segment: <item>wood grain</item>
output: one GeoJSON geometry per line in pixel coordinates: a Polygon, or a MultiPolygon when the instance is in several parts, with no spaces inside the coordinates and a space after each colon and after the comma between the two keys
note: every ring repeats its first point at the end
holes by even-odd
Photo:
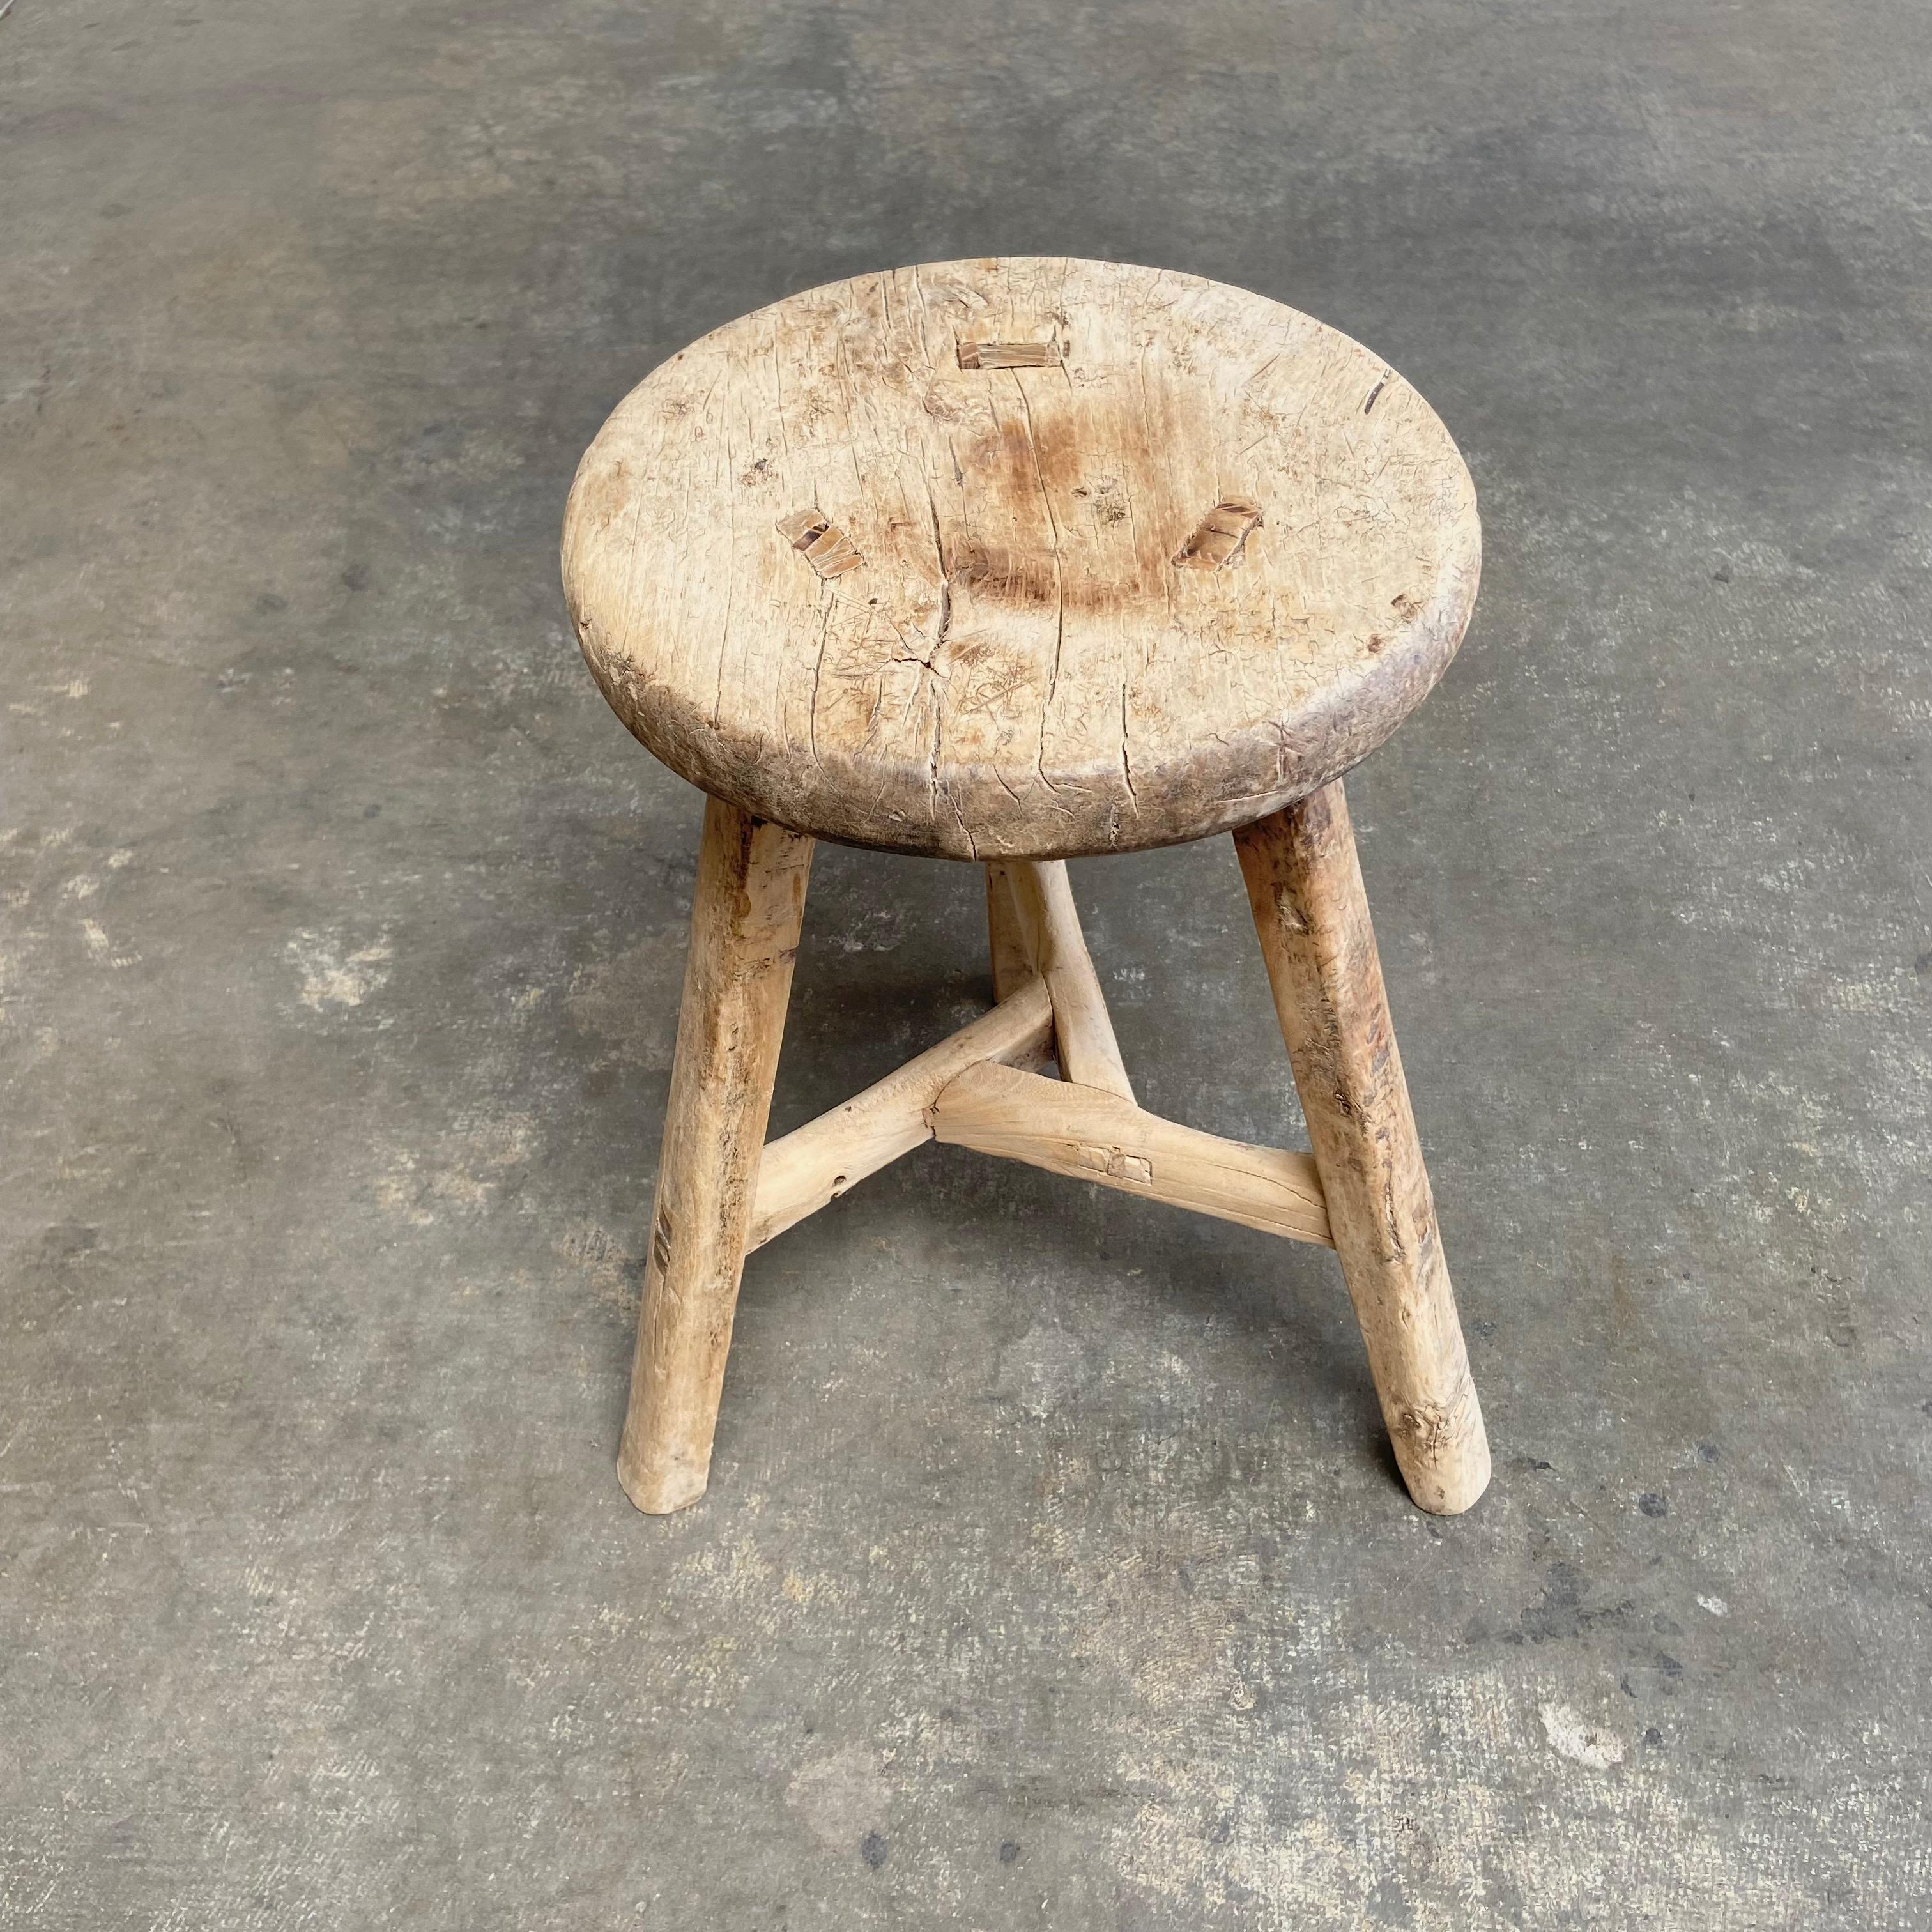
{"type": "Polygon", "coordinates": [[[995,1000],[1004,1001],[1035,971],[1029,947],[1020,926],[1006,863],[994,860],[985,866],[989,944],[995,1000]]]}
{"type": "Polygon", "coordinates": [[[641,1510],[663,1514],[694,1502],[704,1491],[812,854],[812,841],[714,799],[706,802],[693,907],[691,936],[626,1419],[619,1456],[620,1480],[641,1510]]]}
{"type": "Polygon", "coordinates": [[[1053,1008],[1057,1057],[1063,1076],[1070,1081],[1109,1091],[1131,1101],[1134,1098],[1096,972],[1080,926],[1065,864],[1060,861],[1018,861],[1006,868],[1020,932],[1029,957],[1046,982],[1053,1008]]]}
{"type": "Polygon", "coordinates": [[[961,1072],[939,1094],[930,1111],[936,1138],[1295,1239],[1332,1246],[1322,1184],[1308,1155],[1228,1140],[1148,1113],[1117,1094],[982,1063],[961,1072]]]}
{"type": "Polygon", "coordinates": [[[1162,845],[1233,828],[1308,793],[1372,750],[1426,692],[1457,647],[1476,592],[1480,540],[1472,483],[1452,440],[1424,400],[1379,358],[1331,328],[1262,296],[1187,275],[1092,261],[1018,257],[956,262],[857,278],[798,295],[719,328],[659,367],[621,404],[583,459],[566,516],[564,584],[584,656],[618,715],[655,754],[693,782],[769,820],[848,842],[962,858],[1045,857],[1162,845]]]}
{"type": "Polygon", "coordinates": [[[754,1249],[842,1196],[852,1186],[934,1136],[926,1112],[940,1092],[964,1070],[982,1060],[1030,1066],[1042,1062],[1052,1049],[1052,1010],[1046,986],[1036,978],[1028,978],[1000,1005],[858,1095],[766,1147],[758,1174],[748,1245],[754,1249]]]}
{"type": "Polygon", "coordinates": [[[1237,832],[1235,841],[1338,1251],[1399,1465],[1413,1499],[1424,1510],[1448,1514],[1468,1508],[1488,1484],[1491,1461],[1395,1038],[1345,799],[1340,784],[1332,784],[1290,808],[1237,832]]]}

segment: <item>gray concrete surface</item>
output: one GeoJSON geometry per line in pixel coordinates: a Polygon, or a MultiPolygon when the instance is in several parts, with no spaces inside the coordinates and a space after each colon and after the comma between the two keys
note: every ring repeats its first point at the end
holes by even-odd
{"type": "MultiPolygon", "coordinates": [[[[9,1928],[1921,1928],[1931,1923],[1932,20],[1923,8],[20,0],[0,24],[0,1918],[9,1928]],[[794,287],[909,258],[1037,250],[1131,256],[1286,298],[1388,353],[1432,398],[1466,448],[1484,494],[1486,581],[1474,630],[1444,686],[1353,782],[1370,890],[1498,1462],[1472,1516],[1436,1523],[1405,1502],[1331,1258],[1012,1169],[930,1150],[784,1240],[751,1266],[710,1496],[701,1508],[647,1521],[612,1474],[680,968],[698,800],[621,734],[576,658],[554,560],[577,454],[622,392],[658,358],[724,318],[794,287]]],[[[1150,1105],[1258,1136],[1295,1130],[1231,854],[1219,844],[1081,868],[1076,880],[1150,1105]]],[[[964,869],[822,854],[778,1125],[839,1097],[974,1010],[984,995],[976,880],[964,869]]]]}

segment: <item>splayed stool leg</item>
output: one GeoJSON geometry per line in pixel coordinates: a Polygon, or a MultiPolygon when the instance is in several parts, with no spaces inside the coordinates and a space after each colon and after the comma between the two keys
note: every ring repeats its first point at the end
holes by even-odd
{"type": "Polygon", "coordinates": [[[1345,798],[1339,781],[1234,835],[1338,1251],[1399,1466],[1414,1502],[1432,1514],[1460,1514],[1479,1498],[1490,1478],[1490,1454],[1394,1035],[1345,798]]]}
{"type": "Polygon", "coordinates": [[[644,1512],[665,1514],[697,1501],[705,1489],[797,946],[814,842],[714,799],[706,801],[688,954],[627,1414],[619,1456],[620,1478],[632,1502],[644,1512]]]}

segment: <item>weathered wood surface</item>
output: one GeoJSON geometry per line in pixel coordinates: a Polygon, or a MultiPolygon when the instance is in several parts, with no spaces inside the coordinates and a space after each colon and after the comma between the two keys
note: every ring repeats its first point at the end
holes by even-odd
{"type": "Polygon", "coordinates": [[[985,866],[989,944],[994,997],[998,1002],[1008,999],[1035,970],[1024,933],[1021,928],[1006,863],[993,860],[985,866]]]}
{"type": "Polygon", "coordinates": [[[1065,1079],[1114,1093],[1131,1102],[1134,1097],[1096,974],[1079,924],[1065,863],[1052,861],[1017,861],[1006,868],[1019,932],[1029,959],[1046,982],[1052,1004],[1057,1056],[1065,1079]]]}
{"type": "Polygon", "coordinates": [[[622,1486],[640,1510],[663,1514],[695,1501],[704,1490],[813,850],[812,841],[714,799],[707,802],[698,862],[688,959],[629,1396],[618,1466],[622,1486]]]}
{"type": "Polygon", "coordinates": [[[584,655],[619,716],[660,758],[707,791],[798,830],[851,842],[955,857],[1047,856],[1162,845],[1232,828],[1306,794],[1371,751],[1427,692],[1460,642],[1475,595],[1480,544],[1472,482],[1448,433],[1422,398],[1376,356],[1306,316],[1254,294],[1180,274],[1088,261],[1028,258],[959,262],[862,277],[801,294],[718,329],[656,370],[618,408],[583,460],[566,518],[564,582],[584,655]]]}
{"type": "Polygon", "coordinates": [[[1446,1514],[1468,1508],[1488,1484],[1491,1462],[1393,1028],[1345,799],[1339,783],[1235,834],[1235,840],[1342,1268],[1400,1467],[1414,1500],[1424,1509],[1446,1514]]]}
{"type": "Polygon", "coordinates": [[[1322,1184],[1307,1155],[1228,1140],[1148,1113],[1118,1094],[989,1064],[979,1064],[962,1072],[940,1092],[929,1112],[936,1138],[1291,1238],[1332,1246],[1322,1184]]]}
{"type": "Polygon", "coordinates": [[[754,1249],[842,1196],[854,1185],[934,1136],[926,1112],[940,1091],[964,1069],[984,1060],[1030,1068],[1050,1056],[1053,1045],[1053,1013],[1046,986],[1037,978],[1023,980],[1008,1000],[867,1090],[766,1147],[759,1171],[748,1245],[754,1249]]]}

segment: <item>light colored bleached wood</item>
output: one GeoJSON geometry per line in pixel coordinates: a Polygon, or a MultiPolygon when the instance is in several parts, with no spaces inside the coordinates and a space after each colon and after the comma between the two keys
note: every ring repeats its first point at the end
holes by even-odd
{"type": "Polygon", "coordinates": [[[933,1137],[926,1113],[938,1094],[964,1070],[982,1060],[1028,1066],[1045,1060],[1052,1048],[1052,1009],[1044,982],[1030,977],[1003,1004],[855,1097],[765,1147],[748,1244],[754,1250],[844,1194],[853,1185],[933,1137]]]}
{"type": "Polygon", "coordinates": [[[1314,1162],[1306,1155],[1232,1141],[1150,1114],[1114,1093],[984,1064],[970,1067],[944,1088],[930,1110],[934,1133],[939,1141],[1009,1158],[1294,1239],[1330,1245],[1328,1220],[1314,1162]]]}
{"type": "Polygon", "coordinates": [[[1131,1102],[1134,1098],[1093,963],[1081,929],[1064,861],[1015,861],[1006,868],[1019,929],[1029,956],[1046,982],[1053,1005],[1058,1060],[1066,1080],[1115,1094],[1131,1102]]]}
{"type": "Polygon", "coordinates": [[[718,328],[656,369],[617,409],[583,460],[566,514],[563,576],[587,662],[622,720],[658,756],[698,785],[779,823],[844,842],[962,858],[1060,856],[1166,844],[1234,828],[1306,794],[1372,750],[1426,693],[1456,650],[1475,595],[1480,542],[1472,482],[1449,435],[1422,398],[1378,356],[1330,328],[1262,296],[1194,277],[1111,262],[1023,257],[962,261],[862,276],[800,294],[718,328]]]}
{"type": "Polygon", "coordinates": [[[1236,843],[1343,1270],[1398,1462],[1412,1497],[1424,1510],[1448,1514],[1468,1508],[1487,1485],[1491,1462],[1394,1035],[1342,788],[1335,782],[1290,808],[1236,832],[1236,843]]]}
{"type": "Polygon", "coordinates": [[[1018,922],[1006,864],[995,861],[985,866],[989,940],[995,1000],[1003,1001],[1010,998],[1034,971],[1031,956],[1018,922]]]}
{"type": "Polygon", "coordinates": [[[704,1490],[812,853],[812,842],[714,799],[707,802],[698,866],[690,942],[627,1414],[619,1459],[620,1481],[640,1510],[662,1514],[694,1502],[704,1490]]]}

